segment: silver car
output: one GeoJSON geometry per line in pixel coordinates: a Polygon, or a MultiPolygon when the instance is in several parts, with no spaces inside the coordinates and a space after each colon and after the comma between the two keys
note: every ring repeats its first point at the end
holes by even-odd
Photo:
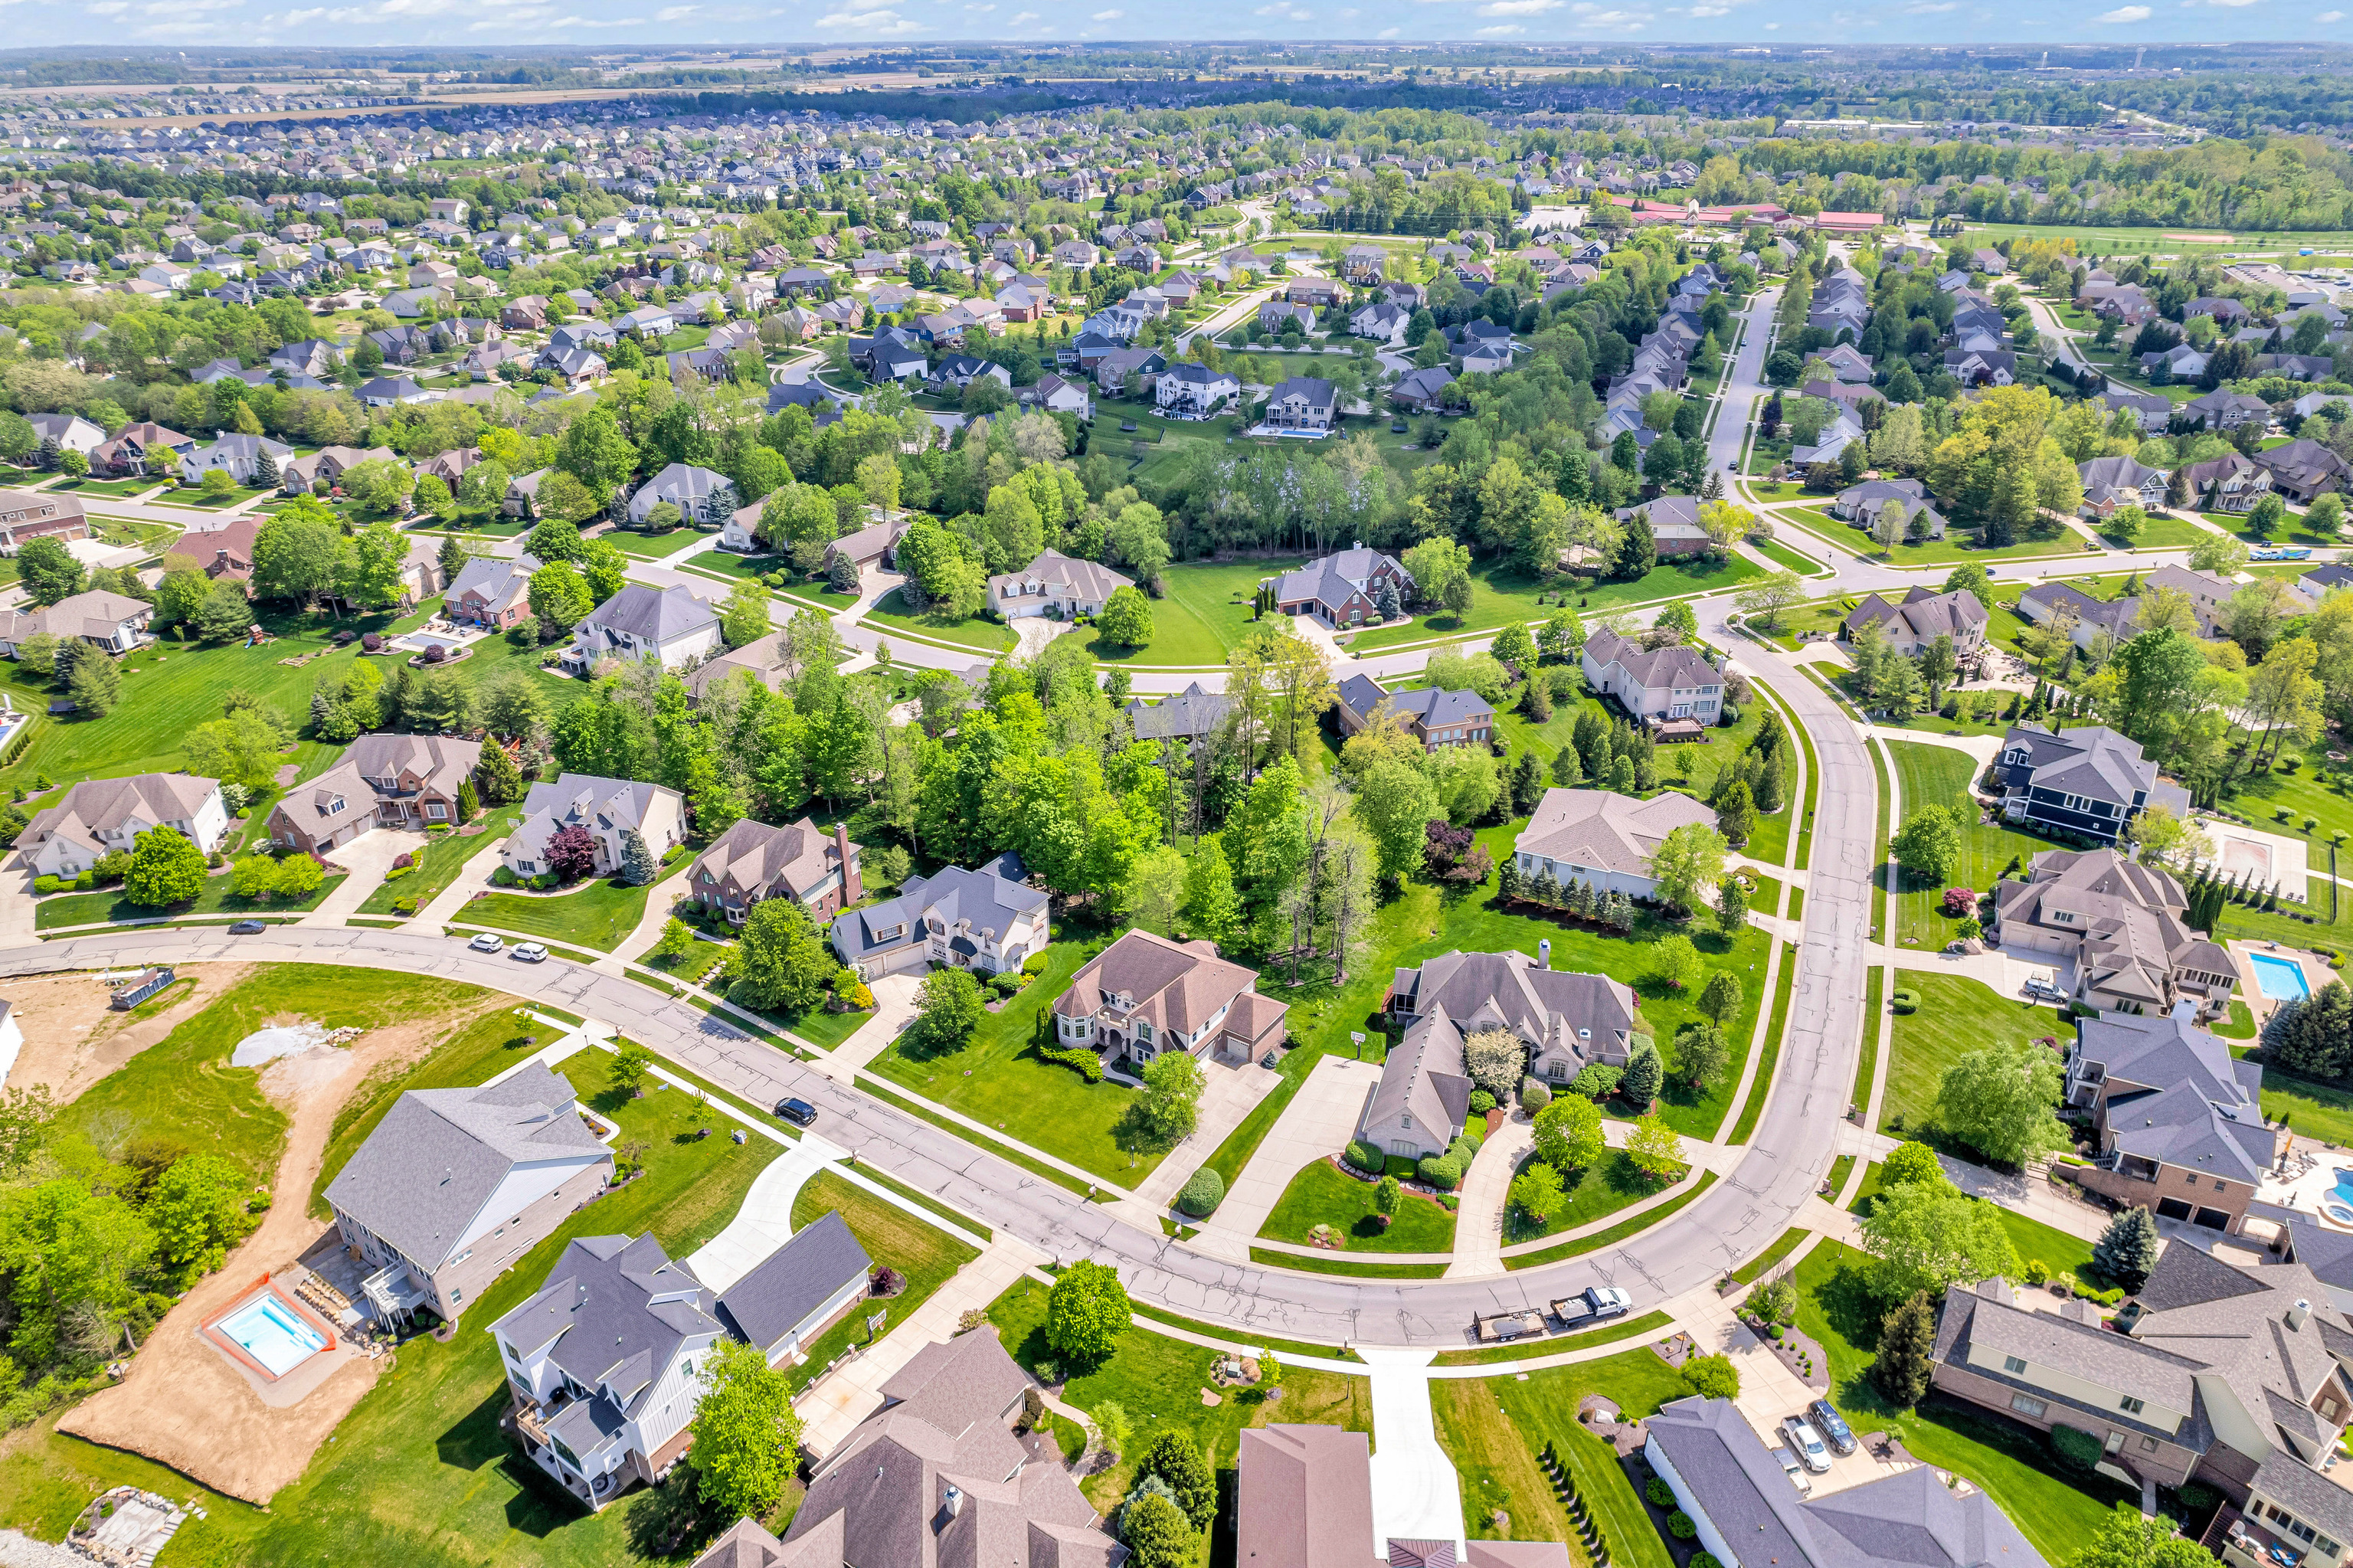
{"type": "Polygon", "coordinates": [[[1824,1442],[1809,1423],[1799,1417],[1792,1416],[1785,1419],[1782,1425],[1784,1437],[1790,1449],[1797,1454],[1808,1470],[1816,1474],[1826,1473],[1831,1467],[1831,1456],[1824,1442]]]}

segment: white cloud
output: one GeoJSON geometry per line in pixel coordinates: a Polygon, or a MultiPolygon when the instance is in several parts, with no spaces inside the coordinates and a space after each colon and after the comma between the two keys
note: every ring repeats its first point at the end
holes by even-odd
{"type": "Polygon", "coordinates": [[[1011,18],[1008,25],[1018,26],[1039,20],[1039,14],[1031,11],[1025,11],[1017,14],[1011,18]]]}
{"type": "Polygon", "coordinates": [[[1566,0],[1490,0],[1479,6],[1477,12],[1478,16],[1493,17],[1536,16],[1559,7],[1566,0]]]}
{"type": "Polygon", "coordinates": [[[2147,20],[2152,15],[2151,7],[2144,5],[2127,5],[2099,15],[2092,19],[2097,24],[2114,25],[2137,23],[2147,20]]]}
{"type": "Polygon", "coordinates": [[[657,12],[655,17],[657,23],[667,24],[678,22],[694,15],[702,9],[702,5],[690,4],[666,6],[657,12]]]}
{"type": "Polygon", "coordinates": [[[1476,29],[1476,36],[1493,37],[1515,36],[1525,34],[1525,28],[1517,25],[1503,25],[1476,29]]]}
{"type": "Polygon", "coordinates": [[[1904,14],[1918,16],[1944,14],[1958,9],[1958,0],[1915,0],[1915,3],[1904,6],[1904,14]]]}
{"type": "Polygon", "coordinates": [[[871,37],[895,37],[925,30],[922,25],[890,9],[875,8],[878,5],[887,5],[890,0],[844,0],[849,8],[820,16],[815,26],[821,30],[850,32],[871,37]]]}
{"type": "Polygon", "coordinates": [[[2346,13],[2340,10],[2333,10],[2316,15],[2314,19],[2316,23],[2326,24],[2337,22],[2344,19],[2346,13]]]}
{"type": "Polygon", "coordinates": [[[1399,37],[1402,29],[1394,26],[1387,28],[1382,29],[1376,35],[1377,38],[1388,39],[1399,37]]]}
{"type": "Polygon", "coordinates": [[[1725,5],[1703,5],[1690,8],[1688,15],[1694,18],[1710,18],[1730,15],[1730,7],[1725,5]]]}
{"type": "Polygon", "coordinates": [[[1092,20],[1101,22],[1123,18],[1126,14],[1123,9],[1108,9],[1092,14],[1092,20]]]}
{"type": "Polygon", "coordinates": [[[1286,3],[1277,3],[1259,6],[1253,14],[1260,16],[1275,17],[1303,22],[1314,19],[1313,13],[1302,6],[1286,3]]]}

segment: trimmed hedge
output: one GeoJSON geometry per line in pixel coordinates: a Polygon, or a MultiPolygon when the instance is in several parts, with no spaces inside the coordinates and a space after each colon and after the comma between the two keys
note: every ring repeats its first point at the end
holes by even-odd
{"type": "Polygon", "coordinates": [[[1550,1103],[1551,1092],[1546,1085],[1531,1075],[1524,1078],[1520,1092],[1521,1105],[1532,1114],[1544,1108],[1550,1103]]]}
{"type": "Polygon", "coordinates": [[[1102,1059],[1094,1051],[1080,1047],[1065,1048],[1041,1045],[1036,1048],[1038,1055],[1043,1060],[1069,1066],[1076,1071],[1090,1084],[1101,1082],[1104,1075],[1102,1059]]]}
{"type": "Polygon", "coordinates": [[[2090,1470],[2100,1462],[2104,1453],[2103,1444],[2097,1436],[2072,1426],[2062,1425],[2051,1428],[2050,1440],[2053,1451],[2063,1463],[2077,1470],[2090,1470]]]}
{"type": "Polygon", "coordinates": [[[1386,1167],[1386,1156],[1377,1144],[1366,1139],[1355,1139],[1348,1144],[1343,1157],[1346,1163],[1361,1172],[1377,1176],[1384,1173],[1386,1167]]]}
{"type": "Polygon", "coordinates": [[[1897,988],[1892,994],[1893,1011],[1899,1015],[1907,1015],[1916,1012],[1920,1002],[1919,992],[1908,988],[1897,988]]]}
{"type": "Polygon", "coordinates": [[[1203,1218],[1212,1213],[1221,1202],[1225,1192],[1225,1183],[1217,1170],[1205,1165],[1187,1180],[1176,1200],[1175,1206],[1178,1212],[1194,1218],[1203,1218]]]}

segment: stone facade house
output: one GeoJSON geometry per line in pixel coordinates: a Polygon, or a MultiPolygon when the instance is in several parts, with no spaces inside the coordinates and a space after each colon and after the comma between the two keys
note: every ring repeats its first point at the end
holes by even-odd
{"type": "Polygon", "coordinates": [[[1222,959],[1206,939],[1184,943],[1132,928],[1077,971],[1070,986],[1053,1003],[1058,1044],[1095,1049],[1107,1056],[1124,1056],[1138,1067],[1164,1051],[1180,1050],[1229,1061],[1251,1061],[1281,1042],[1287,1006],[1255,992],[1256,972],[1222,959]]]}
{"type": "Polygon", "coordinates": [[[1653,649],[1604,629],[1588,637],[1580,656],[1585,680],[1597,691],[1614,699],[1638,722],[1656,731],[1678,721],[1702,727],[1715,725],[1722,717],[1725,683],[1724,674],[1695,649],[1683,645],[1653,649]]]}
{"type": "Polygon", "coordinates": [[[610,876],[620,873],[626,863],[626,834],[638,832],[657,862],[685,841],[686,819],[683,800],[677,791],[652,783],[564,773],[555,781],[533,783],[524,800],[522,819],[501,847],[501,863],[522,878],[548,874],[549,843],[562,829],[577,826],[587,831],[596,846],[595,875],[610,876]]]}
{"type": "Polygon", "coordinates": [[[828,835],[809,821],[778,828],[744,817],[734,823],[698,858],[689,872],[689,897],[739,926],[754,905],[770,897],[786,896],[802,905],[820,923],[864,895],[860,872],[861,847],[849,838],[841,823],[828,835]]]}
{"type": "Polygon", "coordinates": [[[2003,880],[1996,888],[1988,937],[2004,947],[2052,955],[2073,966],[2076,998],[2105,1012],[2161,1015],[2187,1003],[2196,1018],[2213,1018],[2226,1011],[2237,979],[2237,966],[2226,951],[2186,923],[2186,897],[2179,883],[2168,873],[2106,849],[2087,852],[2045,851],[2031,858],[2026,881],[2003,880]]]}
{"type": "Polygon", "coordinates": [[[161,827],[174,829],[206,853],[216,848],[228,829],[229,818],[217,780],[184,774],[148,773],[123,778],[83,780],[71,786],[60,800],[38,811],[26,826],[16,842],[18,863],[39,874],[73,879],[107,853],[132,852],[139,834],[161,827]]]}

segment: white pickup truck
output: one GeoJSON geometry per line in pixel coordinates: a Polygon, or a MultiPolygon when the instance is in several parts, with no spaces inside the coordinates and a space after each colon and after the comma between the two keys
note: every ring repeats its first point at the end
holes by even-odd
{"type": "Polygon", "coordinates": [[[1628,1313],[1630,1308],[1630,1297],[1622,1289],[1598,1287],[1588,1288],[1577,1296],[1551,1302],[1551,1312],[1564,1329],[1575,1329],[1628,1313]]]}

